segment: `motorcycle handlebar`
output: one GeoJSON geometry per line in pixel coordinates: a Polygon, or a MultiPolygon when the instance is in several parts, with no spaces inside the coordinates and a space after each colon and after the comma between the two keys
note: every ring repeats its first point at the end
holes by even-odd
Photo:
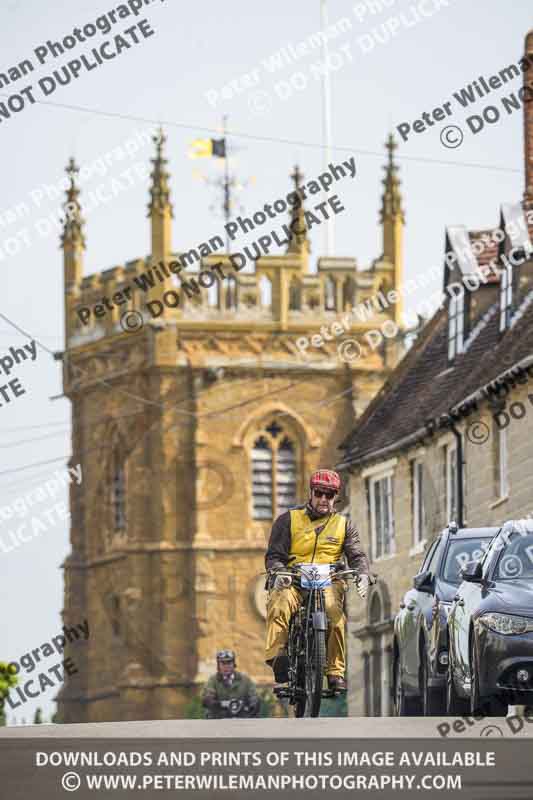
{"type": "MultiPolygon", "coordinates": [[[[276,570],[271,570],[266,573],[269,576],[283,576],[292,577],[299,572],[302,572],[301,568],[294,567],[292,571],[276,570]]],[[[331,580],[339,579],[344,576],[349,575],[356,575],[358,574],[357,570],[351,569],[339,571],[334,571],[331,576],[331,580]]],[[[378,576],[375,574],[369,574],[370,582],[372,584],[376,583],[378,576]]],[[[357,578],[356,582],[358,582],[357,578]]]]}

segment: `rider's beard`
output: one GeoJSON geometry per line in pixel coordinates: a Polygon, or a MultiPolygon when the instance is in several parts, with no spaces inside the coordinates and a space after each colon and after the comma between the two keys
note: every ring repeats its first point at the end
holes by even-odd
{"type": "Polygon", "coordinates": [[[224,685],[229,686],[233,683],[234,677],[234,672],[229,673],[231,674],[222,675],[222,678],[224,685]]]}

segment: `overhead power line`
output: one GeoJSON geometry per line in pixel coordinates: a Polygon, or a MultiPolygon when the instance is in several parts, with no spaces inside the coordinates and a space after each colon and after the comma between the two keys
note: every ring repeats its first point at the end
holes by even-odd
{"type": "MultiPolygon", "coordinates": [[[[44,106],[100,116],[106,118],[145,123],[153,125],[162,125],[168,128],[177,128],[190,131],[211,133],[219,136],[220,132],[218,128],[167,120],[131,115],[85,107],[46,101],[34,101],[44,106]]],[[[496,165],[439,159],[417,156],[410,156],[398,154],[397,161],[407,161],[445,166],[454,166],[495,171],[499,172],[522,173],[522,169],[496,165]]],[[[275,144],[283,144],[319,150],[323,150],[325,145],[319,142],[315,142],[249,133],[245,131],[233,130],[227,130],[227,136],[253,141],[275,144]]],[[[383,152],[342,145],[331,144],[331,151],[344,152],[357,155],[383,158],[383,152]]],[[[7,97],[6,93],[0,93],[0,97],[7,97]]]]}

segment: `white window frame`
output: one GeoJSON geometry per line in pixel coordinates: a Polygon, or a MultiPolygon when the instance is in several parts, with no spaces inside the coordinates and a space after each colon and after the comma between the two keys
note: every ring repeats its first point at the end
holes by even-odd
{"type": "Polygon", "coordinates": [[[501,272],[500,289],[500,320],[499,331],[502,332],[506,330],[509,326],[511,316],[512,304],[512,295],[513,281],[512,264],[508,262],[501,272]]]}
{"type": "Polygon", "coordinates": [[[393,496],[393,472],[389,471],[374,476],[369,479],[370,511],[370,519],[372,550],[372,560],[377,561],[394,556],[396,552],[395,541],[394,509],[393,496]],[[388,518],[390,522],[390,528],[388,532],[388,548],[378,555],[377,544],[377,523],[375,497],[375,485],[385,481],[388,514],[388,518]]]}
{"type": "Polygon", "coordinates": [[[452,361],[455,356],[462,353],[464,349],[464,314],[465,304],[464,297],[464,291],[459,295],[454,295],[450,297],[448,309],[449,322],[448,333],[448,359],[452,361]]]}
{"type": "Polygon", "coordinates": [[[415,458],[410,461],[412,488],[412,511],[413,531],[412,552],[418,552],[424,548],[427,540],[427,519],[424,501],[424,462],[420,459],[415,458]]]}
{"type": "Polygon", "coordinates": [[[508,456],[508,449],[507,428],[499,428],[494,422],[494,426],[498,431],[494,431],[495,437],[495,455],[497,459],[497,476],[498,480],[497,485],[498,499],[508,498],[509,494],[508,456]]]}
{"type": "MultiPolygon", "coordinates": [[[[445,497],[446,519],[446,525],[452,520],[452,513],[453,509],[451,500],[453,495],[455,495],[455,505],[457,506],[458,494],[458,478],[456,466],[457,462],[457,444],[454,442],[445,445],[445,497]],[[455,483],[454,492],[452,492],[452,475],[455,474],[455,483]]],[[[455,509],[455,517],[457,513],[457,508],[455,509]]]]}

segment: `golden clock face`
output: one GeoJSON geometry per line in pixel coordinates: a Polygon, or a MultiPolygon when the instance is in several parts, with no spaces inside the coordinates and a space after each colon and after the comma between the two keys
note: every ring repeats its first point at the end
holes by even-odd
{"type": "Polygon", "coordinates": [[[266,609],[267,593],[264,588],[265,584],[265,576],[263,575],[256,579],[253,590],[253,600],[257,611],[262,618],[266,620],[267,613],[266,609]]]}

